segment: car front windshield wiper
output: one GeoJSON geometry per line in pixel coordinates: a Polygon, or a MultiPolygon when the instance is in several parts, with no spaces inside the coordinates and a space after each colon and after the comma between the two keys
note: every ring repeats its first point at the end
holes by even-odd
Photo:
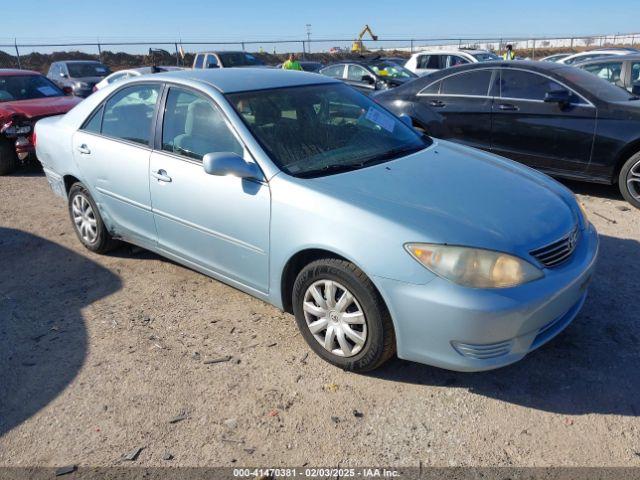
{"type": "Polygon", "coordinates": [[[363,159],[356,163],[342,164],[332,164],[319,168],[299,173],[297,176],[301,178],[307,178],[351,171],[381,163],[414,153],[424,149],[427,145],[420,145],[404,146],[389,150],[383,153],[370,156],[363,159]]]}

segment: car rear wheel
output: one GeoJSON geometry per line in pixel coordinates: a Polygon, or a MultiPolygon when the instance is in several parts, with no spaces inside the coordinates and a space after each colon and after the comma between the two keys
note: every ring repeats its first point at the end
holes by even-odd
{"type": "Polygon", "coordinates": [[[104,253],[116,247],[119,243],[113,239],[107,230],[103,222],[95,202],[84,185],[80,183],[75,183],[70,189],[68,198],[69,204],[69,212],[75,232],[82,244],[88,249],[96,253],[104,253]]]}
{"type": "Polygon", "coordinates": [[[293,309],[299,329],[309,346],[322,358],[330,363],[343,369],[358,372],[373,370],[388,360],[395,352],[395,337],[391,318],[382,298],[368,277],[352,263],[343,260],[329,258],[315,261],[306,266],[298,275],[293,288],[293,309]]]}
{"type": "Polygon", "coordinates": [[[9,174],[13,172],[16,168],[18,164],[17,156],[15,150],[13,146],[8,140],[0,139],[0,176],[9,174]]]}
{"type": "Polygon", "coordinates": [[[619,188],[624,198],[633,206],[640,209],[640,151],[626,161],[621,170],[618,178],[619,188]]]}

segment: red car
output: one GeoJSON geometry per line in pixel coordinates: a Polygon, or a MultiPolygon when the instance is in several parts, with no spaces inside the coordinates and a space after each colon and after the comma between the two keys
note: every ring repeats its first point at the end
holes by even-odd
{"type": "Polygon", "coordinates": [[[80,102],[80,98],[68,96],[57,86],[41,74],[33,71],[12,69],[0,69],[0,175],[5,175],[12,172],[19,164],[35,151],[33,134],[35,122],[41,118],[56,115],[64,114],[80,102]]]}

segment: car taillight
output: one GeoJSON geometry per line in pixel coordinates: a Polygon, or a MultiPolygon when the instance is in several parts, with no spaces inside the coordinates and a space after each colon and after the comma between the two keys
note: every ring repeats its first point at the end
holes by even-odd
{"type": "Polygon", "coordinates": [[[31,142],[33,145],[35,149],[36,146],[36,141],[37,139],[35,131],[34,131],[32,135],[31,142]]]}
{"type": "Polygon", "coordinates": [[[97,85],[94,85],[92,89],[92,93],[93,91],[94,93],[98,91],[97,85]]]}

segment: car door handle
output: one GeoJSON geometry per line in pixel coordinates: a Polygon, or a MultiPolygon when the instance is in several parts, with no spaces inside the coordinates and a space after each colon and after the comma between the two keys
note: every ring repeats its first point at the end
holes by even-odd
{"type": "Polygon", "coordinates": [[[86,144],[83,144],[79,146],[78,145],[77,149],[80,154],[90,155],[91,151],[86,144]]]}
{"type": "Polygon", "coordinates": [[[504,111],[518,111],[519,109],[520,108],[515,105],[511,104],[499,104],[498,106],[499,110],[504,111]]]}
{"type": "Polygon", "coordinates": [[[159,169],[159,170],[151,172],[152,177],[156,178],[158,181],[165,182],[170,182],[173,180],[172,179],[167,173],[164,169],[159,169]]]}
{"type": "Polygon", "coordinates": [[[435,107],[443,107],[446,105],[443,101],[439,100],[432,100],[428,103],[432,106],[435,107]]]}

